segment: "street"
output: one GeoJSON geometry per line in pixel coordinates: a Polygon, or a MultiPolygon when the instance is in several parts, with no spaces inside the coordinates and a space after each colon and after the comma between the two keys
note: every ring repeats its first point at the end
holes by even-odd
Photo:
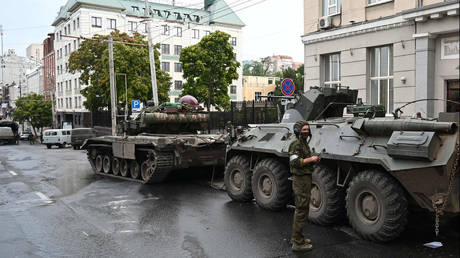
{"type": "Polygon", "coordinates": [[[332,227],[309,225],[305,228],[306,234],[312,239],[314,250],[303,254],[292,254],[289,243],[293,211],[292,207],[277,213],[259,209],[255,203],[233,203],[224,191],[214,189],[207,184],[211,177],[206,174],[199,177],[178,177],[156,185],[148,185],[99,177],[92,173],[85,151],[53,148],[48,151],[44,145],[30,145],[21,141],[20,145],[0,145],[0,257],[459,257],[460,247],[459,217],[442,218],[439,239],[434,238],[433,215],[422,212],[411,215],[408,227],[401,237],[389,243],[375,243],[361,240],[346,223],[332,227]],[[423,243],[440,240],[445,246],[437,249],[426,248],[423,243]]]}

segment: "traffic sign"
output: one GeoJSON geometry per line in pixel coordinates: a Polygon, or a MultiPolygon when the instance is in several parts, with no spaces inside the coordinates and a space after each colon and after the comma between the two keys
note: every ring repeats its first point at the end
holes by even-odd
{"type": "Polygon", "coordinates": [[[285,78],[281,83],[281,89],[282,93],[286,96],[290,96],[294,93],[295,89],[295,85],[291,78],[285,78]]]}
{"type": "Polygon", "coordinates": [[[139,100],[132,100],[132,101],[131,105],[132,109],[140,109],[140,107],[141,101],[139,100]]]}

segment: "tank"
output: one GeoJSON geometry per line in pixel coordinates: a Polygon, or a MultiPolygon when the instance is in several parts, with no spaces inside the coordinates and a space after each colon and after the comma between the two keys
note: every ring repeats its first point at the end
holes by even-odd
{"type": "Polygon", "coordinates": [[[19,126],[16,122],[7,120],[1,120],[0,123],[0,144],[19,144],[19,134],[18,132],[19,126]]]}
{"type": "Polygon", "coordinates": [[[145,183],[155,183],[163,181],[171,171],[193,167],[218,166],[223,166],[225,161],[225,134],[205,134],[199,133],[207,128],[208,114],[204,112],[200,106],[183,103],[166,103],[159,106],[147,105],[135,119],[126,121],[118,127],[123,132],[123,136],[103,136],[89,139],[84,142],[81,149],[87,149],[88,159],[93,169],[96,174],[145,183]]]}
{"type": "Polygon", "coordinates": [[[458,173],[459,149],[458,140],[459,136],[458,121],[434,121],[397,117],[386,117],[381,107],[375,107],[356,105],[357,91],[346,88],[313,88],[295,99],[279,124],[249,125],[246,129],[233,132],[232,143],[227,149],[224,181],[228,195],[235,201],[250,201],[254,199],[261,208],[276,210],[286,207],[292,197],[292,188],[290,179],[288,149],[290,144],[294,139],[293,126],[296,121],[303,119],[309,122],[312,135],[309,145],[313,153],[321,157],[321,161],[313,170],[309,220],[320,225],[332,225],[346,216],[350,224],[359,235],[366,239],[376,241],[387,241],[397,238],[404,229],[408,218],[409,207],[418,207],[437,213],[460,213],[460,181],[458,173]],[[346,115],[345,108],[349,111],[350,115],[346,115]]]}

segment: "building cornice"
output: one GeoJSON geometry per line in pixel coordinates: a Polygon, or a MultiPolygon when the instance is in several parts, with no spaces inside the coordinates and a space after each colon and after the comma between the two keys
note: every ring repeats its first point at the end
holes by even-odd
{"type": "Polygon", "coordinates": [[[413,25],[413,22],[404,19],[400,16],[390,18],[356,25],[354,25],[340,28],[333,30],[322,32],[317,32],[309,34],[302,36],[302,41],[304,44],[308,44],[325,41],[341,38],[349,37],[367,33],[372,32],[382,31],[396,28],[401,27],[413,25]]]}

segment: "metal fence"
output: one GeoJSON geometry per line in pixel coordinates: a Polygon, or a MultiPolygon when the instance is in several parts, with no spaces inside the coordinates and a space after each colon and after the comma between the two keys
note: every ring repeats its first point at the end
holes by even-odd
{"type": "MultiPolygon", "coordinates": [[[[209,122],[208,129],[215,130],[222,130],[226,128],[227,122],[231,122],[233,126],[243,126],[251,124],[277,123],[281,115],[277,106],[273,102],[267,101],[257,102],[259,101],[240,101],[236,102],[231,102],[231,106],[230,110],[209,112],[209,122]]],[[[111,127],[111,116],[110,111],[100,111],[96,112],[92,112],[92,127],[111,127]]],[[[117,120],[122,121],[121,113],[117,120]]]]}

